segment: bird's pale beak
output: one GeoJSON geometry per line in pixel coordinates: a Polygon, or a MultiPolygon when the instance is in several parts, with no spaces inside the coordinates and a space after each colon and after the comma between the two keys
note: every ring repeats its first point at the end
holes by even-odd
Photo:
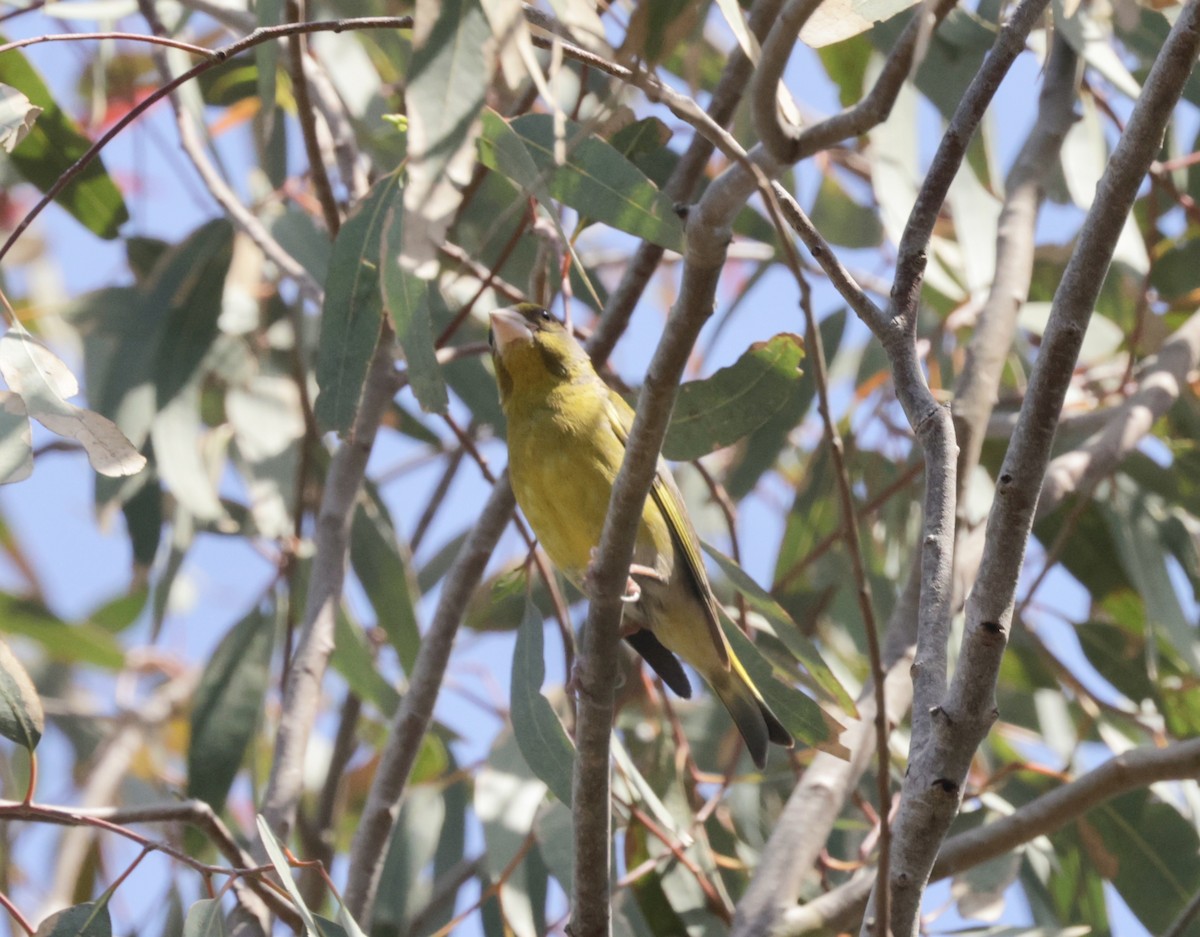
{"type": "Polygon", "coordinates": [[[501,350],[515,343],[530,341],[534,335],[521,314],[513,309],[507,308],[493,311],[489,315],[492,335],[496,349],[501,350]]]}

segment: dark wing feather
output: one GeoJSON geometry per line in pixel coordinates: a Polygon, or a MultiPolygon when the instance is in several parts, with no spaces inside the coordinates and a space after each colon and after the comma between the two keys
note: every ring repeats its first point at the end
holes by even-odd
{"type": "Polygon", "coordinates": [[[689,699],[692,693],[692,687],[679,659],[660,642],[649,629],[641,629],[626,637],[626,640],[653,669],[673,692],[682,698],[689,699]]]}

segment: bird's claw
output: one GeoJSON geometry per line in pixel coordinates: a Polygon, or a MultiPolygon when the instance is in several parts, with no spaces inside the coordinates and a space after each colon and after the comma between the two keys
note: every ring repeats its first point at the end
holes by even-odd
{"type": "MultiPolygon", "coordinates": [[[[642,588],[634,577],[639,576],[663,584],[667,583],[665,577],[654,568],[639,564],[631,564],[624,592],[619,599],[625,604],[635,604],[641,600],[642,594],[642,588]]],[[[592,589],[598,549],[593,547],[590,553],[589,565],[584,577],[585,593],[590,595],[594,590],[592,589]]]]}

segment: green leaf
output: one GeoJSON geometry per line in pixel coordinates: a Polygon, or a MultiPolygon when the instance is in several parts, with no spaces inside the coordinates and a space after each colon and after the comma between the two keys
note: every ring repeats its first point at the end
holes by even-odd
{"type": "Polygon", "coordinates": [[[479,132],[478,114],[483,106],[495,60],[495,43],[479,0],[423,0],[416,5],[416,25],[405,91],[408,156],[404,201],[405,219],[403,248],[405,268],[425,280],[433,279],[438,268],[437,251],[462,201],[462,194],[474,171],[473,144],[479,132]]]}
{"type": "Polygon", "coordinates": [[[31,475],[33,468],[32,445],[32,432],[27,409],[24,401],[18,394],[8,391],[0,391],[0,485],[23,480],[31,475]]]}
{"type": "Polygon", "coordinates": [[[4,642],[0,641],[0,735],[22,746],[32,754],[36,748],[44,730],[44,715],[39,697],[29,675],[4,642]]]}
{"type": "Polygon", "coordinates": [[[566,162],[560,167],[555,160],[554,116],[533,113],[513,120],[509,126],[493,112],[485,112],[480,149],[481,162],[509,177],[517,186],[531,190],[527,161],[531,161],[552,196],[585,216],[672,250],[683,250],[683,226],[671,203],[637,167],[606,142],[568,120],[565,129],[566,162]]]}
{"type": "Polygon", "coordinates": [[[564,804],[570,805],[575,751],[552,706],[540,691],[545,676],[543,630],[543,616],[532,601],[527,600],[522,622],[518,630],[514,652],[510,692],[510,708],[514,734],[522,755],[531,769],[564,804]]]}
{"type": "Polygon", "coordinates": [[[136,622],[145,608],[149,595],[149,589],[143,585],[127,593],[121,594],[98,606],[87,618],[90,622],[113,634],[118,634],[136,622]]]}
{"type": "Polygon", "coordinates": [[[423,874],[435,855],[445,818],[445,804],[437,784],[409,785],[391,835],[380,879],[389,885],[381,889],[373,911],[371,930],[373,934],[403,934],[409,932],[410,919],[429,901],[431,889],[423,874]]]}
{"type": "Polygon", "coordinates": [[[379,626],[384,629],[406,673],[411,674],[420,644],[420,633],[414,606],[420,595],[412,568],[411,556],[402,547],[394,526],[383,503],[372,486],[356,507],[351,530],[350,558],[353,569],[375,611],[379,626]]]}
{"type": "Polygon", "coordinates": [[[196,691],[191,718],[191,739],[188,751],[188,795],[203,800],[219,812],[223,808],[226,796],[242,763],[245,752],[256,728],[268,685],[275,627],[274,615],[255,609],[232,628],[220,642],[205,669],[196,691]]]}
{"type": "Polygon", "coordinates": [[[333,247],[322,315],[316,367],[319,392],[315,405],[315,414],[321,428],[345,434],[349,431],[355,418],[370,360],[379,340],[382,311],[378,268],[383,224],[399,190],[394,176],[387,176],[376,184],[341,228],[333,247]]]}
{"type": "Polygon", "coordinates": [[[431,321],[431,307],[437,302],[440,312],[444,305],[435,281],[426,282],[404,268],[400,261],[405,213],[394,207],[385,222],[381,259],[383,300],[394,326],[398,341],[405,355],[409,385],[422,408],[427,412],[444,413],[448,405],[448,398],[440,366],[437,360],[431,321]]]}
{"type": "MultiPolygon", "coordinates": [[[[12,151],[9,158],[19,173],[44,193],[90,148],[92,142],[57,104],[40,76],[19,50],[9,50],[0,56],[0,82],[11,86],[23,94],[33,106],[41,108],[42,112],[25,138],[12,151]]],[[[106,171],[102,160],[97,157],[88,164],[56,198],[56,202],[92,232],[105,239],[115,238],[119,227],[129,216],[120,191],[106,171]]],[[[8,41],[0,35],[0,44],[8,41]]]]}
{"type": "Polygon", "coordinates": [[[877,246],[882,242],[883,230],[876,211],[852,199],[835,176],[830,171],[822,176],[821,185],[811,211],[811,222],[831,243],[853,248],[868,248],[877,246]]]}
{"type": "Polygon", "coordinates": [[[754,343],[733,365],[719,370],[708,379],[685,383],[680,389],[662,451],[669,460],[684,461],[694,459],[729,445],[763,425],[795,398],[801,374],[798,366],[804,354],[802,338],[782,332],[765,342],[754,343]]]}
{"type": "Polygon", "coordinates": [[[782,606],[732,559],[705,543],[703,548],[716,562],[733,587],[744,596],[750,607],[763,616],[772,627],[772,633],[792,652],[811,678],[811,686],[839,705],[846,712],[853,715],[857,712],[853,699],[824,661],[816,648],[782,606]]]}
{"type": "MultiPolygon", "coordinates": [[[[728,473],[726,487],[731,497],[738,501],[751,491],[765,472],[774,466],[784,449],[791,450],[789,439],[792,430],[802,421],[810,406],[816,389],[812,381],[802,382],[783,407],[747,438],[744,444],[737,449],[734,462],[728,473]]],[[[848,311],[843,308],[827,316],[819,325],[828,362],[834,363],[844,334],[848,311]]]]}
{"type": "Polygon", "coordinates": [[[1162,542],[1162,505],[1159,499],[1134,490],[1130,480],[1120,476],[1116,480],[1117,495],[1099,506],[1108,521],[1122,566],[1145,602],[1147,626],[1162,633],[1194,670],[1200,670],[1200,647],[1197,643],[1196,629],[1183,609],[1168,570],[1168,554],[1162,542]]]}
{"type": "Polygon", "coordinates": [[[202,899],[193,903],[189,908],[184,922],[182,937],[226,937],[227,931],[220,899],[202,899]]]}
{"type": "Polygon", "coordinates": [[[124,652],[113,636],[104,630],[90,624],[69,624],[56,617],[43,606],[33,601],[0,594],[0,632],[25,636],[39,643],[55,660],[86,663],[113,670],[123,668],[125,661],[124,652]]]}
{"type": "Polygon", "coordinates": [[[112,933],[111,919],[107,903],[95,902],[89,902],[66,908],[51,915],[41,922],[36,931],[34,937],[111,937],[112,933]]]}
{"type": "Polygon", "coordinates": [[[672,134],[670,128],[657,117],[647,117],[623,127],[608,140],[614,149],[640,169],[660,190],[666,182],[678,161],[678,155],[667,146],[672,134]]]}
{"type": "MultiPolygon", "coordinates": [[[[276,42],[265,42],[254,48],[256,86],[257,96],[260,103],[260,112],[265,122],[262,131],[264,135],[270,134],[274,120],[278,117],[274,106],[276,102],[276,72],[280,49],[276,42]]],[[[275,26],[282,22],[283,0],[257,0],[255,10],[258,26],[263,27],[275,26]]]]}
{"type": "MultiPolygon", "coordinates": [[[[1086,818],[1102,839],[1108,861],[1098,867],[1115,870],[1115,874],[1106,874],[1139,919],[1151,933],[1163,933],[1196,893],[1196,883],[1200,881],[1200,840],[1194,827],[1173,807],[1160,801],[1149,791],[1142,789],[1114,798],[1089,813],[1086,818]]],[[[1190,926],[1179,933],[1194,937],[1200,934],[1200,921],[1193,920],[1190,926]]],[[[1091,853],[1099,847],[1083,837],[1091,853]]]]}
{"type": "Polygon", "coordinates": [[[775,678],[771,665],[735,624],[726,619],[721,622],[734,654],[738,657],[765,700],[791,734],[801,742],[847,758],[848,752],[837,739],[845,727],[827,713],[811,698],[775,678]]]}
{"type": "Polygon", "coordinates": [[[163,493],[157,479],[148,479],[122,506],[127,531],[129,536],[134,564],[143,571],[148,571],[153,564],[162,535],[163,515],[162,507],[163,493]]]}
{"type": "Polygon", "coordinates": [[[233,258],[233,228],[231,223],[222,218],[206,223],[189,237],[188,259],[190,266],[180,285],[182,291],[172,291],[161,342],[154,364],[154,376],[158,408],[162,408],[181,390],[193,381],[197,371],[217,336],[225,282],[233,258]]]}
{"type": "Polygon", "coordinates": [[[259,835],[269,858],[284,887],[295,906],[305,927],[306,937],[323,937],[312,912],[308,907],[293,878],[292,871],[280,843],[261,814],[255,818],[259,835]]]}
{"type": "Polygon", "coordinates": [[[335,646],[330,661],[331,666],[341,674],[353,692],[376,707],[387,717],[393,715],[399,706],[400,696],[390,682],[380,674],[362,629],[354,624],[342,609],[337,616],[335,623],[335,646]]]}
{"type": "Polygon", "coordinates": [[[867,69],[870,58],[871,49],[869,39],[861,35],[856,36],[834,44],[821,47],[818,51],[821,63],[830,79],[839,88],[839,102],[843,108],[847,108],[855,104],[863,97],[867,69]]]}

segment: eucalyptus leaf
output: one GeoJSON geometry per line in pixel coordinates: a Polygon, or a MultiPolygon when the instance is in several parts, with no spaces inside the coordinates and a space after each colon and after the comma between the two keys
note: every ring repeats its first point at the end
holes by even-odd
{"type": "Polygon", "coordinates": [[[560,165],[556,158],[556,131],[552,115],[532,114],[514,119],[509,125],[490,112],[485,116],[480,144],[480,159],[491,168],[503,173],[521,188],[531,186],[527,160],[535,167],[550,195],[586,216],[670,249],[682,251],[683,227],[670,200],[640,170],[611,145],[570,120],[565,122],[565,163],[560,165]],[[522,157],[509,132],[517,137],[526,156],[522,157]]]}
{"type": "Polygon", "coordinates": [[[0,735],[20,745],[32,754],[40,741],[44,728],[44,715],[39,696],[25,669],[4,642],[0,641],[0,735]]]}
{"type": "Polygon", "coordinates": [[[255,609],[235,625],[219,643],[204,671],[196,691],[191,717],[191,740],[188,750],[188,795],[203,800],[220,812],[257,726],[269,680],[269,664],[274,641],[274,615],[255,609]]]}
{"type": "Polygon", "coordinates": [[[427,281],[437,273],[437,252],[459,206],[473,167],[474,142],[479,132],[478,116],[484,103],[496,55],[488,21],[478,0],[417,0],[412,52],[405,89],[408,152],[407,175],[403,202],[405,218],[401,262],[406,270],[427,281]]]}
{"type": "Polygon", "coordinates": [[[719,370],[705,380],[689,382],[681,386],[663,448],[664,455],[669,459],[680,461],[695,459],[735,442],[767,422],[794,398],[801,374],[799,364],[803,356],[803,340],[798,336],[782,332],[765,342],[754,343],[733,365],[719,370]]]}
{"type": "Polygon", "coordinates": [[[570,805],[575,751],[549,701],[541,694],[540,689],[545,676],[543,630],[543,617],[534,602],[527,600],[525,613],[518,631],[514,652],[510,696],[510,705],[514,736],[524,758],[532,770],[564,804],[570,805]]]}
{"type": "Polygon", "coordinates": [[[356,415],[370,361],[380,337],[382,306],[379,282],[380,245],[384,223],[399,191],[394,175],[379,180],[342,226],[334,244],[326,283],[316,367],[316,375],[319,391],[314,407],[318,422],[322,429],[348,434],[356,415]]]}
{"type": "Polygon", "coordinates": [[[220,900],[210,898],[196,901],[189,908],[184,922],[182,937],[227,937],[228,932],[220,900]]]}
{"type": "Polygon", "coordinates": [[[438,312],[444,314],[444,305],[435,281],[426,282],[407,270],[401,259],[405,213],[397,208],[392,210],[386,220],[382,239],[381,280],[383,300],[396,331],[397,339],[405,355],[408,383],[424,411],[444,414],[448,405],[448,397],[435,350],[431,319],[433,306],[439,303],[438,312]]]}
{"type": "Polygon", "coordinates": [[[111,918],[107,903],[93,901],[68,907],[49,916],[37,927],[34,937],[111,937],[112,931],[111,918]]]}
{"type": "MultiPolygon", "coordinates": [[[[44,193],[91,147],[92,142],[53,98],[49,89],[21,51],[9,50],[0,56],[0,83],[11,87],[24,96],[31,107],[41,109],[36,121],[7,157],[20,174],[44,193]]],[[[129,217],[121,192],[105,169],[102,159],[98,157],[87,164],[56,197],[56,201],[78,221],[99,237],[111,239],[116,237],[119,228],[129,217]]],[[[8,41],[0,36],[0,45],[8,41]]]]}

